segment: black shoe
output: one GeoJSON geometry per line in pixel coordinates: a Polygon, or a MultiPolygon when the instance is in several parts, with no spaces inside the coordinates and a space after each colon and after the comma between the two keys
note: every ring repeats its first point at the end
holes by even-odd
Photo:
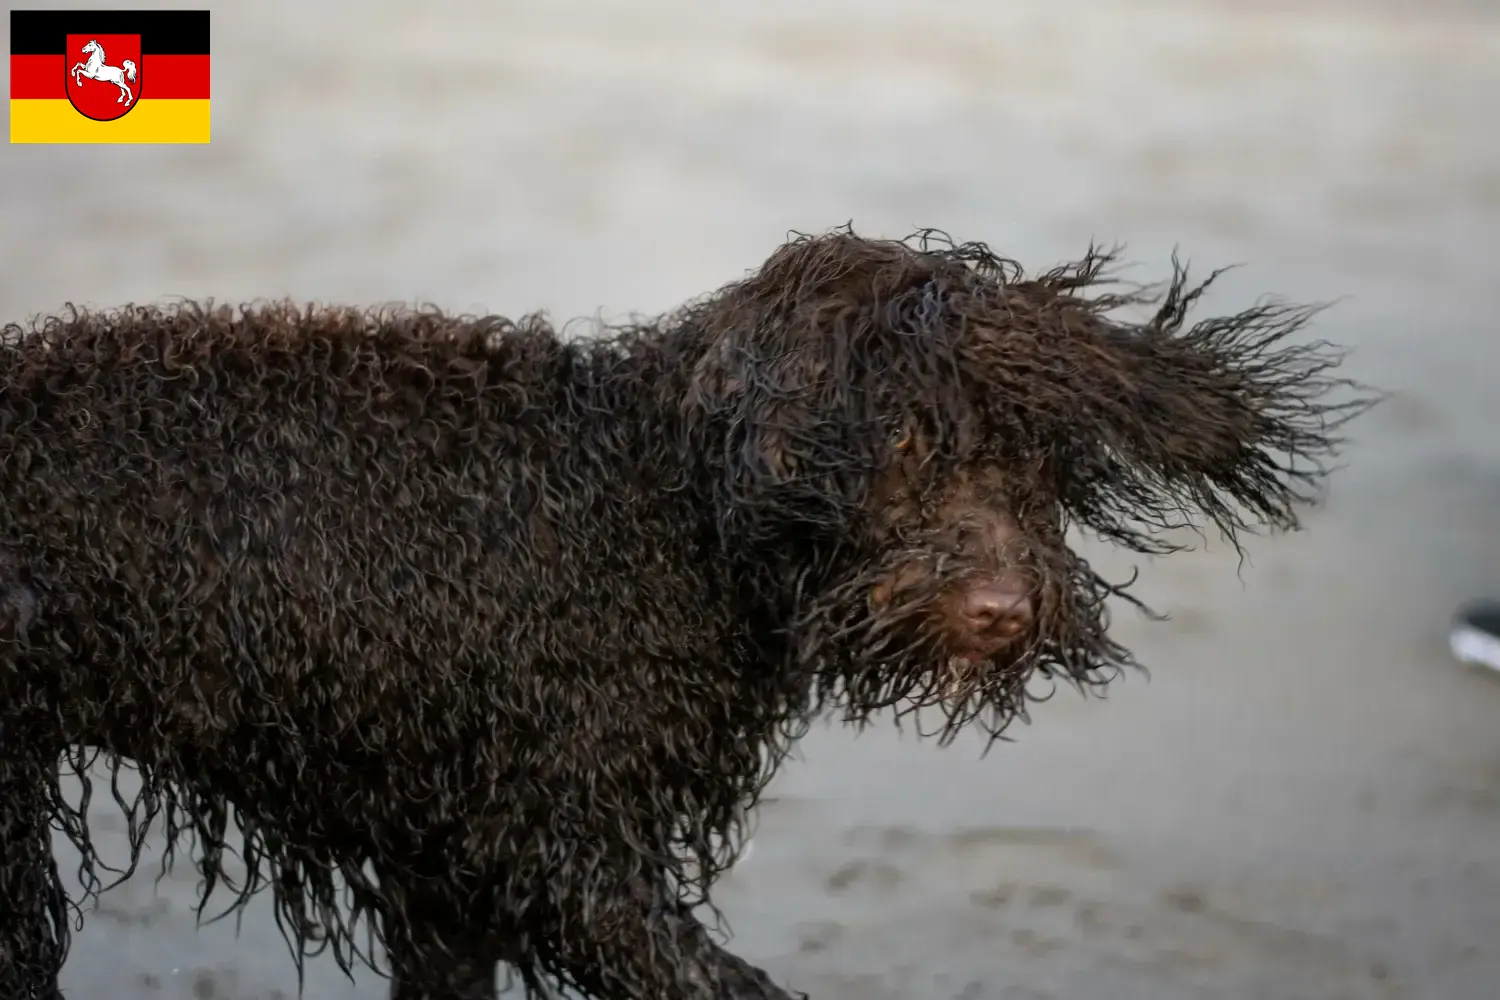
{"type": "Polygon", "coordinates": [[[1449,633],[1450,648],[1454,656],[1464,663],[1480,665],[1500,673],[1500,601],[1483,601],[1466,606],[1456,616],[1449,633]]]}

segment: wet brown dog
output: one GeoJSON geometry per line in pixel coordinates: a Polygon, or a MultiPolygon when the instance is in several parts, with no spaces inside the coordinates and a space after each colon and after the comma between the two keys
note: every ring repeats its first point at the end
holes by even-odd
{"type": "Polygon", "coordinates": [[[80,773],[93,749],[140,766],[143,791],[125,802],[138,856],[142,824],[162,814],[174,842],[191,833],[211,893],[229,842],[242,835],[251,877],[235,901],[268,884],[296,953],[327,947],[349,968],[367,917],[387,948],[400,1000],[491,996],[497,962],[513,964],[534,994],[557,982],[592,997],[646,1000],[786,997],[765,975],[718,947],[691,913],[735,854],[746,815],[791,741],[826,707],[862,723],[889,709],[934,708],[948,737],[972,724],[997,734],[1026,706],[1026,681],[1038,674],[1100,686],[1133,661],[1107,634],[1106,599],[1129,594],[1099,577],[1065,542],[1075,526],[1144,553],[1169,550],[1158,532],[1196,513],[1231,534],[1261,524],[1290,529],[1335,446],[1334,429],[1369,400],[1330,374],[1337,354],[1291,339],[1312,311],[1271,305],[1186,326],[1197,293],[1177,273],[1152,317],[1133,324],[1120,317],[1139,297],[1102,294],[1104,255],[1030,279],[977,244],[871,241],[843,231],[791,241],[754,274],[670,316],[566,343],[545,322],[267,305],[240,311],[193,306],[62,316],[5,331],[0,372],[0,913],[0,995],[52,998],[68,942],[68,902],[50,855],[49,820],[83,851],[86,889],[99,889],[87,822],[60,794],[58,756],[80,773]]]}

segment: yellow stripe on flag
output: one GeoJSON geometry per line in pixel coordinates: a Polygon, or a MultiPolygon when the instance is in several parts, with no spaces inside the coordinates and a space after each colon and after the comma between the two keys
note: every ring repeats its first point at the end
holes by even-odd
{"type": "Polygon", "coordinates": [[[120,119],[109,121],[95,121],[79,113],[68,100],[10,100],[10,143],[206,143],[210,141],[210,100],[144,100],[120,119]]]}

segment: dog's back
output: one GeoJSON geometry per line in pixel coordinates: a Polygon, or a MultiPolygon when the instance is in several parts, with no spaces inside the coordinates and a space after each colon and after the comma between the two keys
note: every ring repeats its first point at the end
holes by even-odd
{"type": "MultiPolygon", "coordinates": [[[[7,705],[37,704],[38,738],[96,746],[204,780],[243,803],[284,797],[298,827],[336,839],[367,830],[370,815],[390,813],[392,797],[444,793],[425,813],[435,825],[476,809],[451,793],[465,787],[463,754],[513,750],[514,764],[487,771],[486,786],[510,772],[545,783],[548,770],[574,767],[561,748],[571,728],[613,718],[618,734],[595,733],[588,748],[640,744],[647,716],[620,707],[661,693],[615,688],[572,667],[585,660],[604,672],[616,657],[692,661],[710,632],[701,616],[704,581],[664,571],[652,582],[628,577],[626,568],[687,564],[662,547],[687,534],[684,517],[634,490],[618,445],[593,447],[590,439],[619,433],[578,402],[566,348],[547,334],[444,327],[442,318],[380,320],[333,312],[320,324],[272,310],[248,315],[118,314],[11,341],[0,350],[0,552],[9,578],[0,582],[0,604],[11,607],[14,635],[0,646],[0,695],[7,705]],[[432,787],[414,790],[387,779],[398,756],[403,774],[422,773],[432,787]],[[576,697],[556,697],[556,676],[576,678],[576,697]]],[[[474,797],[490,794],[469,778],[474,797]]]]}

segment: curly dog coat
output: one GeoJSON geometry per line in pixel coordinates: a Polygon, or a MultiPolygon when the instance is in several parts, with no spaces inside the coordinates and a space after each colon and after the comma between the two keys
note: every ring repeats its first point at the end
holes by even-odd
{"type": "Polygon", "coordinates": [[[825,708],[861,723],[889,709],[939,711],[945,738],[973,724],[995,735],[1026,708],[1026,680],[1038,674],[1094,688],[1135,662],[1107,633],[1106,598],[1131,596],[1098,576],[1064,541],[1073,526],[1141,552],[1170,551],[1160,531],[1197,515],[1226,532],[1293,528],[1338,445],[1334,430],[1371,400],[1333,372],[1337,352],[1288,340],[1313,310],[1272,304],[1188,325],[1185,315],[1200,293],[1179,268],[1163,293],[1109,293],[1106,253],[1031,278],[984,247],[925,232],[903,242],[867,240],[846,229],[791,240],[752,275],[667,316],[565,341],[544,321],[270,304],[79,311],[5,328],[0,350],[0,955],[0,997],[55,998],[73,914],[50,851],[49,824],[83,852],[86,893],[100,890],[99,862],[81,809],[62,798],[59,778],[97,758],[139,768],[140,792],[122,797],[136,858],[147,822],[192,845],[208,894],[226,881],[225,850],[242,838],[248,879],[229,886],[237,904],[267,885],[296,956],[331,948],[344,968],[384,947],[399,1000],[493,996],[496,968],[514,966],[532,996],[563,986],[594,998],[787,998],[766,975],[721,948],[692,914],[736,852],[747,814],[792,740],[825,708]],[[1136,323],[1120,313],[1154,302],[1136,323]]]}

